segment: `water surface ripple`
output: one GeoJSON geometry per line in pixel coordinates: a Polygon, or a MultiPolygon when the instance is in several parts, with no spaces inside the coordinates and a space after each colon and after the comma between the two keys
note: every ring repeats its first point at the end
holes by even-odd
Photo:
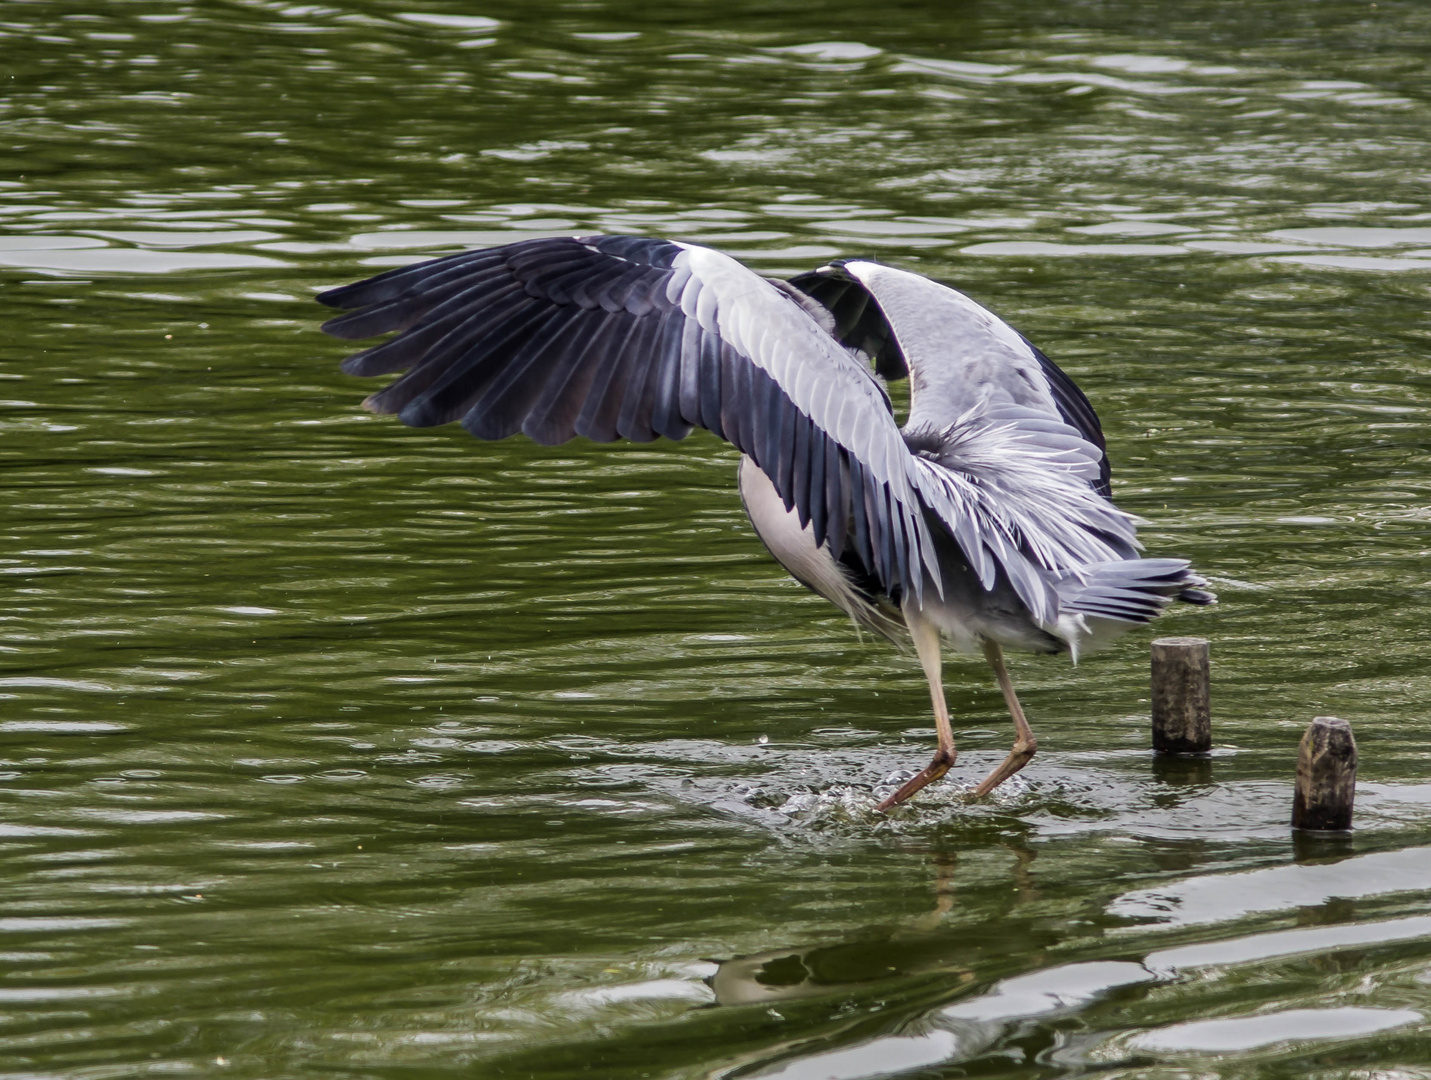
{"type": "Polygon", "coordinates": [[[39,1077],[203,1076],[860,1077],[1416,1077],[1431,1058],[1431,756],[1426,752],[1431,255],[1429,9],[1414,0],[1192,3],[709,4],[359,2],[188,4],[0,0],[0,304],[0,457],[7,509],[0,516],[0,1044],[7,1073],[39,1077]],[[1044,748],[1019,780],[980,806],[961,797],[1012,738],[997,691],[978,664],[949,665],[961,758],[946,784],[887,820],[871,813],[877,794],[931,751],[926,691],[913,661],[870,641],[779,573],[750,533],[733,490],[734,453],[707,435],[647,446],[487,444],[366,415],[309,298],[318,288],[462,246],[586,230],[647,233],[711,243],[773,274],[869,255],[945,279],[997,310],[1076,376],[1104,417],[1120,504],[1146,518],[1149,549],[1194,558],[1223,597],[1215,610],[1173,612],[1161,628],[1213,639],[1217,752],[1203,763],[1154,763],[1147,752],[1146,632],[1079,666],[1021,657],[1012,671],[1044,748]],[[1286,829],[1295,741],[1317,714],[1349,718],[1363,753],[1356,835],[1295,844],[1286,829]]]}

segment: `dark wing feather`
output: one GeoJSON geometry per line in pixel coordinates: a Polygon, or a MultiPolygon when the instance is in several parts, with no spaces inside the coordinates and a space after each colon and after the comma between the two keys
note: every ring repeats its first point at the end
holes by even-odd
{"type": "Polygon", "coordinates": [[[1095,489],[1103,496],[1111,498],[1111,470],[1106,448],[1106,440],[1097,414],[1084,393],[1068,375],[1028,340],[1024,338],[1025,343],[1037,359],[1047,380],[1060,416],[1102,452],[1099,476],[1095,489]]]}

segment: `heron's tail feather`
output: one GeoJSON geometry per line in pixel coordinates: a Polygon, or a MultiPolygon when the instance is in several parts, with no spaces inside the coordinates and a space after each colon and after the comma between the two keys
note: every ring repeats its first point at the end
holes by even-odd
{"type": "Polygon", "coordinates": [[[1054,583],[1059,595],[1061,609],[1085,615],[1131,623],[1146,623],[1158,616],[1173,599],[1183,599],[1189,594],[1208,599],[1190,601],[1196,603],[1211,603],[1215,597],[1194,587],[1204,583],[1184,559],[1150,558],[1105,562],[1082,567],[1078,573],[1062,575],[1054,583]]]}
{"type": "Polygon", "coordinates": [[[1161,558],[1115,560],[1089,565],[1059,577],[1055,584],[1060,600],[1060,618],[1048,631],[1067,643],[1075,664],[1080,656],[1098,650],[1133,627],[1153,621],[1175,598],[1203,604],[1215,602],[1213,594],[1196,587],[1205,584],[1185,560],[1161,558]]]}

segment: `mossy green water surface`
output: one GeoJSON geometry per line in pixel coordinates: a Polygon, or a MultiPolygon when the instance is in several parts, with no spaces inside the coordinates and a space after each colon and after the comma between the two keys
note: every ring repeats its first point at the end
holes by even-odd
{"type": "Polygon", "coordinates": [[[1422,1076],[1431,1055],[1431,831],[1430,680],[1431,308],[1431,11],[1418,2],[789,4],[0,2],[0,581],[0,1071],[22,1076],[445,1077],[1267,1077],[1422,1076]],[[887,820],[870,813],[875,786],[928,760],[933,730],[920,671],[783,576],[750,532],[734,491],[735,453],[707,434],[644,446],[480,444],[456,429],[413,431],[357,407],[372,384],[341,375],[312,293],[415,258],[531,235],[638,232],[711,244],[775,275],[867,255],[946,280],[1004,316],[1078,379],[1104,419],[1119,504],[1144,517],[1150,552],[1193,558],[1223,602],[1169,613],[1157,630],[1212,639],[1216,752],[1207,762],[1155,762],[1148,751],[1147,630],[1080,664],[1025,656],[1011,665],[1042,750],[1020,778],[980,805],[961,798],[1012,741],[999,693],[981,663],[951,661],[946,676],[962,757],[946,782],[887,820]],[[1287,828],[1297,738],[1322,713],[1350,719],[1362,750],[1357,832],[1349,840],[1295,843],[1287,828]]]}

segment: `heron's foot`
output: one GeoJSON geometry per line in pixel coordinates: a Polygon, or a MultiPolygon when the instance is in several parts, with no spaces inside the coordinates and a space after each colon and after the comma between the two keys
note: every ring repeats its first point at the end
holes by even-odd
{"type": "Polygon", "coordinates": [[[927,785],[943,777],[956,760],[956,752],[951,748],[946,750],[942,748],[937,751],[931,763],[904,784],[893,794],[880,803],[876,808],[877,812],[882,813],[907,800],[927,785]]]}
{"type": "Polygon", "coordinates": [[[989,794],[998,786],[1023,768],[1032,758],[1037,751],[1038,743],[1030,731],[1027,738],[1018,739],[1006,758],[971,794],[970,798],[980,798],[989,794]]]}

